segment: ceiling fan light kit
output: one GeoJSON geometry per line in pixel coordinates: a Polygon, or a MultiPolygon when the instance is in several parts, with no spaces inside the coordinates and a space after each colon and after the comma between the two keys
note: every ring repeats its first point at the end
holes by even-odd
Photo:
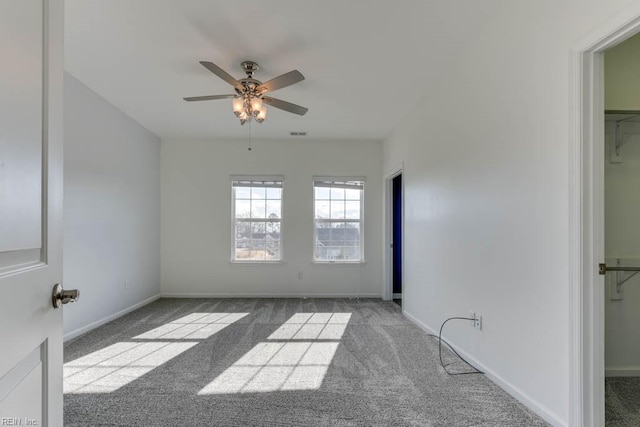
{"type": "Polygon", "coordinates": [[[237,80],[213,63],[205,61],[199,61],[204,67],[234,87],[236,94],[222,95],[214,95],[184,98],[185,101],[199,101],[232,98],[232,107],[235,115],[242,125],[253,119],[259,123],[263,123],[266,118],[267,110],[264,104],[303,116],[309,110],[304,107],[264,95],[265,93],[286,87],[304,80],[304,76],[296,69],[263,83],[253,78],[253,74],[259,69],[258,64],[252,61],[245,61],[240,64],[248,77],[237,80]]]}

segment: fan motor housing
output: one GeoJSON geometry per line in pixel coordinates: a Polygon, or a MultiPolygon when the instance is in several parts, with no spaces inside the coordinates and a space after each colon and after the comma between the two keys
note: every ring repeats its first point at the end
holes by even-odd
{"type": "Polygon", "coordinates": [[[259,65],[256,63],[252,61],[242,61],[241,65],[243,69],[249,78],[252,78],[253,74],[259,69],[259,65]]]}

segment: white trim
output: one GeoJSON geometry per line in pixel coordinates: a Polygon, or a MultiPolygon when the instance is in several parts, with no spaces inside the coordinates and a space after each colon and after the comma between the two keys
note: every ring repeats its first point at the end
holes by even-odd
{"type": "MultiPolygon", "coordinates": [[[[524,393],[518,388],[510,383],[494,372],[489,368],[470,355],[453,343],[448,339],[448,343],[463,357],[479,370],[483,371],[485,376],[501,388],[506,392],[552,425],[562,427],[566,426],[559,416],[555,414],[546,407],[524,393]]],[[[403,309],[403,314],[413,323],[427,333],[437,335],[435,330],[422,322],[408,312],[403,309]]]]}
{"type": "Polygon", "coordinates": [[[366,182],[367,178],[366,176],[319,176],[315,175],[311,177],[313,181],[334,181],[338,182],[359,181],[366,182]]]}
{"type": "Polygon", "coordinates": [[[640,366],[608,366],[605,370],[605,377],[640,377],[640,366]]]}
{"type": "Polygon", "coordinates": [[[268,265],[272,265],[281,266],[287,263],[283,260],[264,260],[262,261],[258,260],[244,261],[232,260],[228,263],[234,265],[262,265],[260,266],[268,265]]]}
{"type": "Polygon", "coordinates": [[[277,181],[284,182],[285,175],[235,175],[231,174],[230,177],[230,182],[237,181],[277,181]]]}
{"type": "Polygon", "coordinates": [[[161,298],[298,298],[302,299],[309,298],[381,298],[381,294],[369,294],[347,293],[340,294],[322,293],[317,294],[311,293],[287,293],[283,294],[279,293],[267,294],[245,293],[218,293],[213,292],[209,293],[162,293],[161,298]]]}
{"type": "Polygon", "coordinates": [[[597,271],[597,262],[604,262],[604,147],[603,116],[604,108],[603,57],[602,52],[622,42],[640,31],[640,4],[633,4],[571,47],[570,68],[570,89],[569,202],[569,283],[570,287],[569,328],[569,363],[570,369],[569,422],[571,426],[597,427],[604,424],[604,281],[597,271]]]}
{"type": "Polygon", "coordinates": [[[69,340],[77,337],[107,323],[133,311],[157,300],[161,298],[161,294],[157,294],[131,306],[115,313],[104,318],[93,322],[87,325],[77,329],[64,335],[63,340],[65,342],[69,340]]]}
{"type": "Polygon", "coordinates": [[[401,299],[402,297],[402,293],[393,293],[392,297],[394,300],[397,299],[401,299]]]}
{"type": "MultiPolygon", "coordinates": [[[[393,199],[392,201],[393,191],[393,179],[399,175],[403,174],[401,193],[402,191],[402,211],[401,226],[404,231],[404,198],[404,163],[402,162],[395,166],[385,175],[384,188],[384,209],[383,213],[384,217],[383,222],[384,226],[383,261],[383,299],[388,300],[392,300],[393,286],[392,267],[393,259],[391,245],[393,242],[393,235],[392,231],[393,227],[392,219],[393,199]]],[[[402,268],[404,272],[404,244],[405,240],[403,235],[402,242],[402,251],[403,255],[402,259],[403,263],[402,268]]]]}
{"type": "Polygon", "coordinates": [[[367,264],[368,262],[364,260],[355,261],[341,260],[331,260],[327,261],[313,261],[309,264],[314,265],[326,265],[355,266],[359,266],[367,264]]]}

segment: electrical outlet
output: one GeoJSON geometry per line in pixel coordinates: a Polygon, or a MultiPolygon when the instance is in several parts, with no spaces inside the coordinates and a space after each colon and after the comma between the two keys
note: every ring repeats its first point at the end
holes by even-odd
{"type": "Polygon", "coordinates": [[[125,284],[124,282],[125,289],[128,289],[129,287],[129,280],[125,280],[125,284]]]}
{"type": "Polygon", "coordinates": [[[298,280],[303,280],[303,272],[298,272],[298,280]]]}
{"type": "Polygon", "coordinates": [[[474,328],[476,328],[480,330],[482,330],[482,316],[477,316],[474,321],[474,328]]]}

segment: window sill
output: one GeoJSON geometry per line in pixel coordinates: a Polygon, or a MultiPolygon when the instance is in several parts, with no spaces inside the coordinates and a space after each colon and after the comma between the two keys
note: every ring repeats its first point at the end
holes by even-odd
{"type": "Polygon", "coordinates": [[[282,260],[278,261],[240,261],[232,260],[228,263],[235,265],[282,265],[286,262],[282,260]]]}
{"type": "Polygon", "coordinates": [[[314,265],[329,265],[350,266],[359,266],[367,264],[367,261],[362,260],[364,261],[312,261],[311,264],[314,265]]]}

